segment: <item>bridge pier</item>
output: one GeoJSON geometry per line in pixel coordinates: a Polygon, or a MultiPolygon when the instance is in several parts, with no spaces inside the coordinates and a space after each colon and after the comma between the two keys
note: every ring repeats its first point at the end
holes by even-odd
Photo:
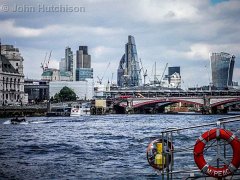
{"type": "Polygon", "coordinates": [[[133,101],[132,97],[131,99],[127,99],[127,105],[125,109],[125,113],[128,114],[134,114],[133,101]]]}
{"type": "Polygon", "coordinates": [[[215,106],[217,107],[212,107],[211,110],[211,114],[224,114],[228,113],[228,109],[229,110],[227,107],[221,106],[219,107],[215,106]]]}

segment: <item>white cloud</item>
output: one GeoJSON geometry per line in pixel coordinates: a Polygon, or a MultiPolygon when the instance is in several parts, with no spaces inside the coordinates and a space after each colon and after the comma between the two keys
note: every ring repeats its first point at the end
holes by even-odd
{"type": "Polygon", "coordinates": [[[19,37],[26,38],[37,37],[41,36],[41,35],[46,33],[53,32],[53,30],[57,27],[53,26],[49,26],[44,28],[34,29],[36,28],[30,28],[18,26],[16,26],[15,20],[11,20],[0,21],[0,27],[5,27],[0,29],[0,34],[5,37],[19,37]]]}
{"type": "Polygon", "coordinates": [[[201,15],[199,11],[196,6],[200,4],[200,1],[196,2],[188,1],[190,0],[184,1],[179,0],[169,1],[147,0],[143,0],[139,2],[141,3],[135,3],[136,7],[129,13],[137,20],[140,21],[144,21],[148,23],[159,23],[170,22],[183,21],[187,21],[191,22],[199,20],[201,17],[201,15]]]}

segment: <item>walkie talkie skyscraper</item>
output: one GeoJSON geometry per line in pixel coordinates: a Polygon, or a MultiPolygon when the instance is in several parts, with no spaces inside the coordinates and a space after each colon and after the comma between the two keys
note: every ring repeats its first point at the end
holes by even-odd
{"type": "Polygon", "coordinates": [[[235,60],[235,56],[224,52],[220,52],[222,53],[212,53],[210,58],[211,58],[212,79],[213,84],[216,88],[220,90],[230,88],[233,84],[232,80],[233,76],[233,72],[235,60]]]}
{"type": "Polygon", "coordinates": [[[117,78],[118,86],[122,87],[126,87],[141,86],[142,84],[142,80],[139,63],[138,59],[136,46],[134,37],[132,36],[128,36],[128,42],[125,46],[125,53],[122,57],[119,64],[118,71],[118,76],[117,78]]]}

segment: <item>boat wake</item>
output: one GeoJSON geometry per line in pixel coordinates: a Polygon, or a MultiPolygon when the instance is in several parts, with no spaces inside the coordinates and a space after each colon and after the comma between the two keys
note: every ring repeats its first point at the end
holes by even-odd
{"type": "Polygon", "coordinates": [[[55,123],[52,121],[47,120],[44,120],[40,121],[34,121],[30,123],[32,124],[42,124],[55,123]]]}

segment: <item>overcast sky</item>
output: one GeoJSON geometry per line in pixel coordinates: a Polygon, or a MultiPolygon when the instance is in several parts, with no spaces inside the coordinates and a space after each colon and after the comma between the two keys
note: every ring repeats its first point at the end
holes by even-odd
{"type": "Polygon", "coordinates": [[[171,66],[181,66],[182,84],[183,88],[194,86],[208,85],[211,74],[209,60],[209,52],[227,52],[236,56],[236,60],[233,79],[238,82],[240,78],[240,0],[234,0],[128,0],[61,0],[55,1],[43,0],[39,1],[35,0],[0,0],[0,36],[2,40],[2,44],[12,44],[19,48],[21,53],[24,58],[24,71],[26,77],[30,78],[41,79],[41,72],[40,64],[44,58],[46,53],[52,51],[52,55],[50,66],[57,68],[60,60],[64,55],[65,46],[70,46],[75,53],[79,45],[87,45],[89,48],[89,53],[92,57],[92,66],[94,69],[94,78],[104,76],[104,81],[110,80],[113,72],[113,81],[116,81],[117,68],[120,60],[123,54],[128,35],[134,35],[138,53],[138,57],[142,59],[143,64],[143,68],[148,70],[148,79],[152,79],[152,71],[155,60],[157,64],[157,74],[162,75],[165,64],[167,63],[171,66]],[[83,12],[57,12],[60,5],[63,8],[74,8],[75,11],[81,10],[83,12]],[[50,8],[55,6],[55,9],[49,9],[53,12],[43,12],[45,8],[50,8]],[[106,71],[106,67],[110,61],[110,66],[106,71]],[[17,12],[14,12],[18,6],[17,12]]]}

